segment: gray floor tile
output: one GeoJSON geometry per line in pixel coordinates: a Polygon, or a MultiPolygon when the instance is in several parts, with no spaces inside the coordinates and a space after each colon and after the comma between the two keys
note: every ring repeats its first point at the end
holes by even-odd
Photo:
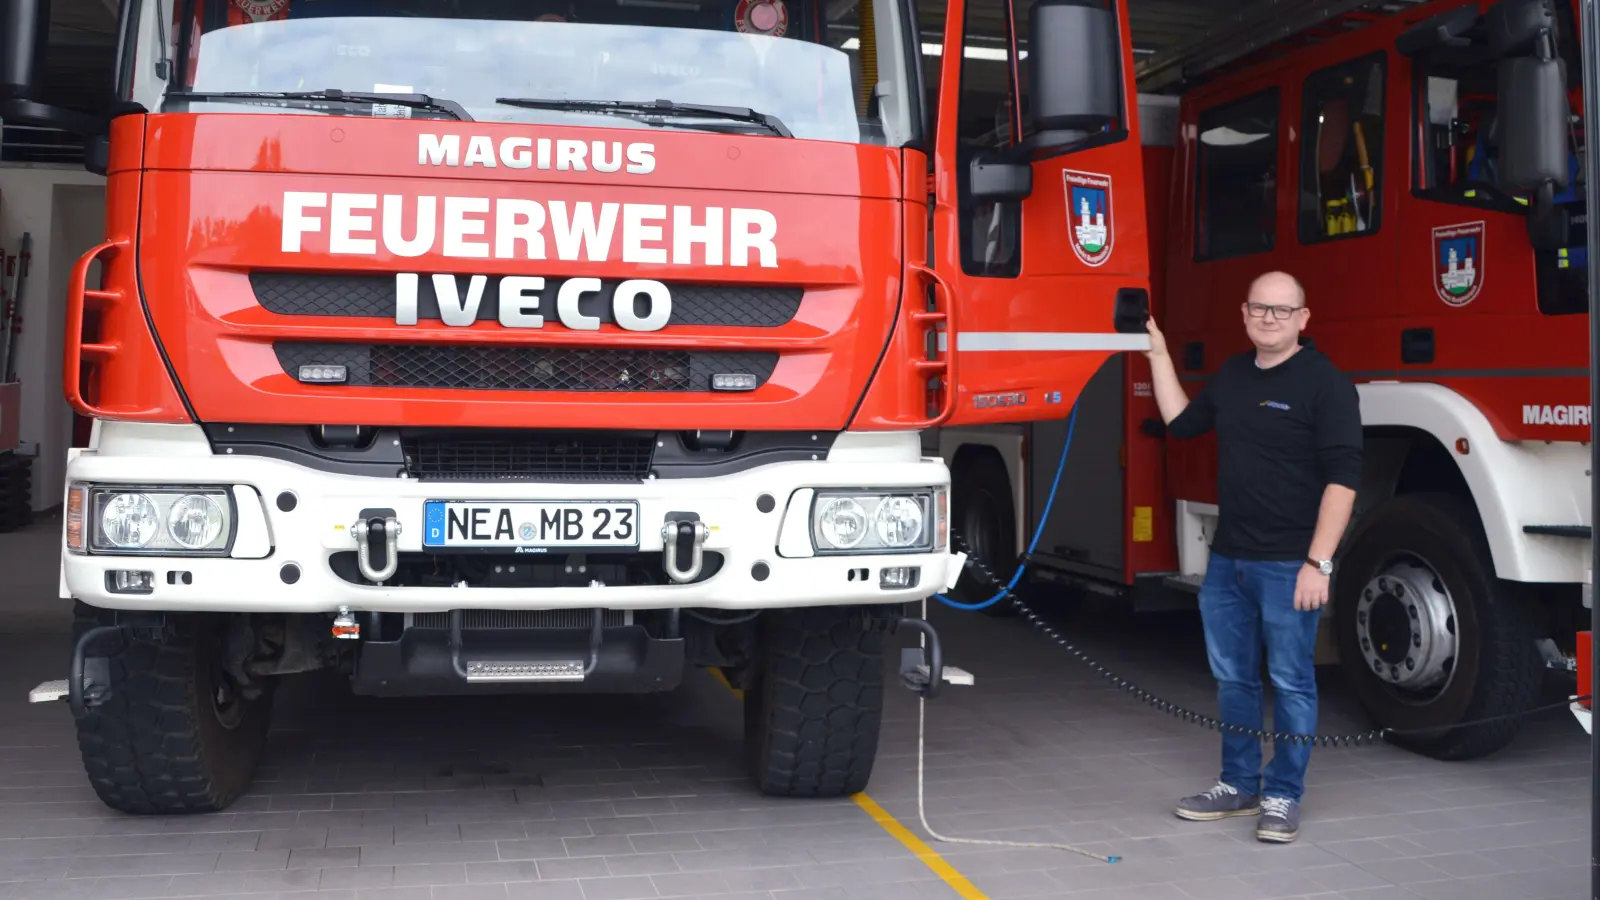
{"type": "Polygon", "coordinates": [[[395,886],[400,887],[449,885],[467,883],[466,868],[464,864],[421,864],[417,865],[399,865],[381,867],[392,869],[395,886]]]}
{"type": "Polygon", "coordinates": [[[395,888],[360,889],[356,891],[356,900],[431,900],[431,888],[423,887],[402,887],[395,888]]]}
{"type": "Polygon", "coordinates": [[[437,886],[431,887],[431,900],[508,900],[507,884],[484,884],[482,885],[457,885],[437,886]]]}
{"type": "Polygon", "coordinates": [[[507,900],[586,900],[579,882],[575,880],[568,881],[515,883],[506,885],[507,900]]]}
{"type": "Polygon", "coordinates": [[[588,878],[579,881],[585,900],[643,900],[660,896],[648,876],[622,876],[620,877],[588,878]]]}

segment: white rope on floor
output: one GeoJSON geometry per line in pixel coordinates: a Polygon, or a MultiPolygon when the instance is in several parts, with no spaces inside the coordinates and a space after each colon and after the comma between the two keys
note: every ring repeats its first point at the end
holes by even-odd
{"type": "MultiPolygon", "coordinates": [[[[1122,857],[1104,855],[1063,843],[1007,841],[1003,840],[950,837],[942,835],[932,829],[927,819],[925,804],[925,739],[926,725],[925,716],[926,698],[918,694],[917,792],[919,818],[924,831],[935,840],[944,843],[1034,849],[1051,849],[1067,851],[1109,863],[1119,862],[1122,857]]],[[[921,614],[923,619],[927,621],[927,598],[923,598],[921,614]]],[[[927,635],[920,635],[920,643],[926,659],[927,635]]],[[[943,672],[933,672],[930,667],[930,679],[943,679],[943,672]]]]}

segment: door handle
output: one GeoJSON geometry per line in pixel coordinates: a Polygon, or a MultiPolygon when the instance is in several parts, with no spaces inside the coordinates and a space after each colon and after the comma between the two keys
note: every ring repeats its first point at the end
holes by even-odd
{"type": "Polygon", "coordinates": [[[1146,321],[1149,317],[1149,303],[1148,292],[1142,288],[1122,288],[1117,291],[1114,308],[1114,330],[1118,333],[1146,333],[1146,321]]]}
{"type": "Polygon", "coordinates": [[[1427,364],[1435,361],[1435,342],[1433,328],[1422,327],[1403,330],[1401,334],[1401,362],[1407,364],[1427,364]]]}

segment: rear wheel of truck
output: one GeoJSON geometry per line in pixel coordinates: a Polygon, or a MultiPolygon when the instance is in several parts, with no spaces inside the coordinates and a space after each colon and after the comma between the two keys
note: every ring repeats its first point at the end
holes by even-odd
{"type": "MultiPolygon", "coordinates": [[[[78,742],[88,777],[100,799],[111,808],[131,814],[170,814],[212,812],[225,809],[248,789],[267,737],[272,711],[273,681],[266,681],[260,694],[248,698],[227,672],[222,651],[225,617],[207,614],[170,615],[167,636],[131,632],[102,636],[89,649],[88,656],[110,656],[110,696],[76,721],[78,742]]],[[[73,638],[92,627],[112,623],[112,614],[78,603],[73,638]]]]}
{"type": "MultiPolygon", "coordinates": [[[[956,549],[968,553],[968,559],[953,590],[948,593],[951,599],[967,605],[989,602],[1003,589],[1012,576],[1016,558],[1015,506],[1006,465],[995,452],[980,451],[958,457],[951,484],[951,512],[952,532],[957,536],[956,549]]],[[[1019,612],[1012,598],[1008,596],[983,607],[980,611],[993,617],[1012,617],[1019,612]]]]}
{"type": "Polygon", "coordinates": [[[745,752],[750,773],[762,793],[775,796],[828,798],[850,795],[864,790],[871,776],[878,745],[884,690],[883,631],[869,626],[859,609],[820,607],[763,613],[761,644],[751,684],[744,692],[745,752]]]}
{"type": "Polygon", "coordinates": [[[1515,586],[1496,579],[1486,538],[1470,503],[1447,494],[1411,494],[1387,500],[1363,516],[1333,579],[1333,616],[1341,662],[1361,702],[1379,726],[1427,733],[1390,736],[1394,743],[1438,760],[1475,759],[1505,747],[1514,738],[1519,722],[1515,718],[1458,728],[1458,723],[1521,712],[1536,703],[1544,666],[1536,646],[1533,610],[1515,586]]]}

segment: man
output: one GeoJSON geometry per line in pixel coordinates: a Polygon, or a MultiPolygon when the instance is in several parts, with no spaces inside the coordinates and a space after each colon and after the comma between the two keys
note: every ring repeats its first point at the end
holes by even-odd
{"type": "MultiPolygon", "coordinates": [[[[1256,349],[1227,358],[1190,403],[1179,381],[1163,337],[1153,320],[1147,323],[1155,395],[1170,437],[1187,439],[1217,430],[1219,522],[1199,599],[1210,666],[1218,682],[1220,717],[1226,724],[1263,728],[1262,643],[1274,691],[1273,731],[1313,734],[1317,723],[1317,691],[1313,661],[1318,619],[1328,599],[1334,554],[1349,520],[1362,467],[1362,431],[1355,387],[1322,353],[1299,342],[1310,316],[1301,284],[1283,272],[1271,272],[1255,279],[1241,308],[1245,329],[1256,349]]],[[[1263,777],[1261,740],[1256,736],[1223,733],[1221,779],[1211,790],[1180,800],[1175,813],[1184,819],[1207,820],[1260,813],[1256,836],[1263,841],[1288,842],[1297,839],[1309,744],[1278,744],[1263,777]]]]}

